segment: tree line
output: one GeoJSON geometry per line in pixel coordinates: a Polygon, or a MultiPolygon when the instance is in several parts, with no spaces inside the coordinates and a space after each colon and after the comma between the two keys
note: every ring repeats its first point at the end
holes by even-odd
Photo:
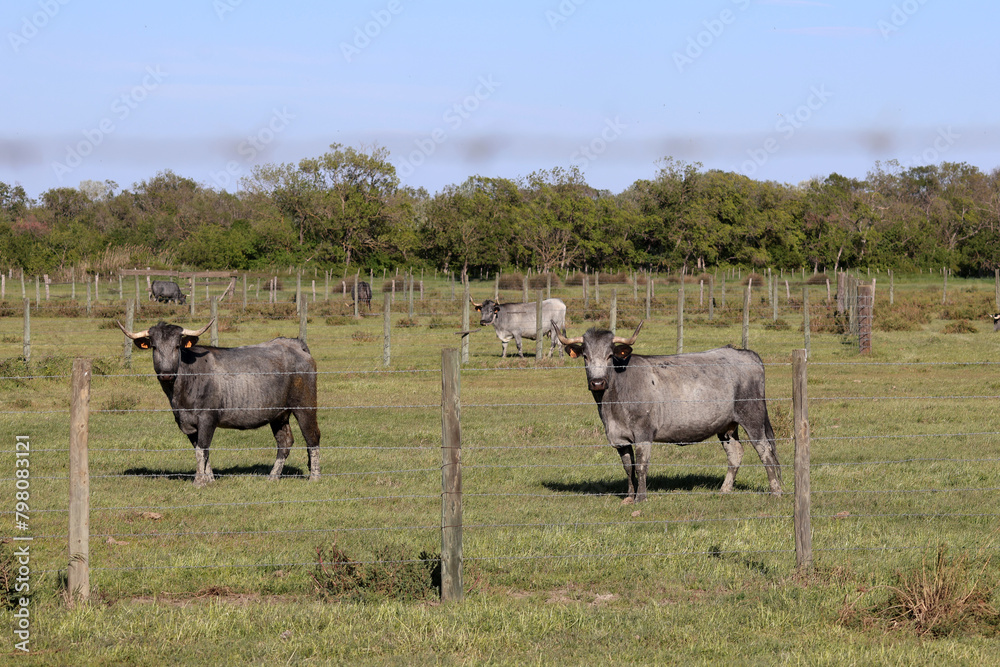
{"type": "Polygon", "coordinates": [[[0,182],[0,265],[28,272],[108,271],[135,266],[186,266],[202,269],[254,270],[279,265],[357,270],[423,265],[449,271],[495,271],[517,266],[539,270],[651,268],[655,270],[733,266],[828,270],[869,267],[908,270],[944,266],[968,276],[1000,269],[1000,167],[988,173],[962,162],[906,167],[895,161],[877,162],[863,180],[833,174],[794,185],[760,180],[667,157],[660,161],[655,178],[638,180],[619,194],[593,188],[577,168],[541,170],[517,179],[475,176],[433,194],[402,185],[385,148],[357,149],[334,144],[326,154],[294,163],[257,165],[233,194],[167,171],[123,189],[113,182],[84,181],[79,188],[57,187],[31,200],[21,186],[0,182]]]}

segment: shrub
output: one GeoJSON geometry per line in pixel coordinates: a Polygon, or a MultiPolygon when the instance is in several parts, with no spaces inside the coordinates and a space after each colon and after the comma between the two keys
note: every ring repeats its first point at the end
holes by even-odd
{"type": "Polygon", "coordinates": [[[512,273],[501,273],[499,277],[499,289],[506,290],[523,290],[524,282],[524,274],[517,272],[512,273]]]}
{"type": "Polygon", "coordinates": [[[440,587],[440,556],[431,554],[424,549],[415,559],[409,555],[404,547],[387,545],[377,548],[372,562],[357,562],[351,559],[343,549],[334,544],[328,547],[316,547],[317,561],[312,577],[315,591],[322,600],[343,598],[356,600],[369,601],[391,598],[405,601],[424,600],[433,597],[440,587]]]}
{"type": "Polygon", "coordinates": [[[963,319],[956,322],[953,322],[945,326],[942,331],[948,334],[955,334],[978,333],[978,327],[968,320],[963,319]]]}
{"type": "Polygon", "coordinates": [[[919,636],[943,637],[956,633],[980,633],[996,637],[1000,628],[1000,612],[990,603],[995,586],[984,585],[980,580],[989,563],[988,557],[978,574],[970,574],[967,555],[963,554],[956,559],[947,559],[945,545],[940,545],[934,565],[929,568],[925,557],[919,570],[908,572],[897,572],[894,585],[871,588],[850,604],[845,603],[840,615],[840,622],[848,625],[877,626],[887,630],[909,629],[919,636]],[[888,591],[888,596],[859,609],[859,603],[867,593],[888,591]]]}
{"type": "Polygon", "coordinates": [[[375,335],[369,332],[361,331],[359,330],[352,333],[351,337],[353,341],[361,343],[367,343],[374,342],[378,339],[375,335]]]}

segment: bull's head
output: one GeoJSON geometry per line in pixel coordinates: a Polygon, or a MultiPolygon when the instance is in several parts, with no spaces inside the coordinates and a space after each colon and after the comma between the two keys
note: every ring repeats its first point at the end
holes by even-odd
{"type": "Polygon", "coordinates": [[[160,382],[173,382],[176,376],[181,357],[181,350],[197,344],[199,337],[210,327],[214,320],[212,320],[199,330],[191,330],[163,322],[143,331],[135,333],[129,331],[119,322],[115,322],[126,336],[133,340],[134,344],[141,349],[151,349],[153,353],[153,360],[154,370],[160,382]]]}
{"type": "Polygon", "coordinates": [[[609,380],[609,371],[616,366],[624,368],[632,354],[632,347],[645,321],[641,321],[630,338],[615,336],[611,331],[590,329],[582,337],[568,338],[561,334],[557,336],[571,358],[584,357],[589,390],[594,391],[603,391],[607,389],[609,380]]]}
{"type": "Polygon", "coordinates": [[[489,299],[484,300],[481,304],[477,304],[470,296],[470,300],[476,311],[480,312],[481,317],[479,325],[484,326],[492,323],[496,315],[500,310],[500,304],[489,299]]]}

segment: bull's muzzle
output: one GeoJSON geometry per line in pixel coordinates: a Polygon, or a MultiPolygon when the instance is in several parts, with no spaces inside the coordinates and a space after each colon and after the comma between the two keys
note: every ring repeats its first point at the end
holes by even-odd
{"type": "Polygon", "coordinates": [[[603,391],[607,389],[607,380],[603,378],[595,378],[588,381],[589,390],[594,391],[603,391]]]}

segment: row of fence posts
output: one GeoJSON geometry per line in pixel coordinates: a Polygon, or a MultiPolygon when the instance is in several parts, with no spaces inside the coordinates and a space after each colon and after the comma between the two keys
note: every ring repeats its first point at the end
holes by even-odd
{"type": "MultiPolygon", "coordinates": [[[[443,601],[458,601],[464,598],[463,574],[463,519],[461,399],[461,351],[447,348],[442,350],[442,376],[441,413],[442,417],[441,540],[441,597],[443,601]]],[[[91,363],[89,359],[78,358],[74,360],[71,382],[69,462],[69,530],[67,583],[70,603],[88,601],[90,594],[89,510],[90,506],[88,447],[91,363]]],[[[808,418],[807,375],[807,352],[802,349],[792,351],[792,384],[794,455],[794,538],[797,570],[804,571],[812,566],[810,510],[810,434],[808,418]]]]}
{"type": "MultiPolygon", "coordinates": [[[[858,337],[860,354],[871,353],[874,294],[874,284],[862,284],[855,278],[841,272],[838,276],[837,307],[839,313],[847,312],[850,334],[858,337]]],[[[464,295],[462,302],[462,363],[468,363],[469,310],[470,292],[468,277],[463,276],[464,295]]],[[[389,366],[391,358],[390,324],[391,312],[391,299],[388,293],[383,298],[384,337],[383,366],[389,366]]],[[[744,289],[741,347],[748,349],[752,279],[744,289]]],[[[678,291],[677,312],[677,353],[683,353],[685,291],[682,282],[678,291]]],[[[31,301],[26,299],[24,303],[23,357],[29,363],[31,356],[31,301]]],[[[542,321],[542,290],[536,292],[536,360],[540,360],[543,352],[542,321]]],[[[299,317],[299,339],[307,341],[308,301],[297,297],[297,309],[299,317]]],[[[805,350],[810,350],[810,332],[808,286],[803,286],[803,324],[805,350]]],[[[211,345],[218,346],[218,295],[210,298],[211,345]]],[[[140,299],[126,301],[126,327],[132,331],[135,314],[139,309],[140,299]]],[[[609,312],[609,329],[615,333],[617,325],[617,289],[613,289],[609,312]]],[[[648,281],[646,293],[646,319],[650,316],[650,302],[653,292],[652,281],[648,281]]],[[[124,345],[123,358],[127,365],[131,358],[131,346],[124,345]]],[[[358,300],[354,298],[354,317],[360,318],[358,300]]],[[[410,300],[410,318],[412,319],[413,293],[411,281],[410,300]]],[[[355,276],[354,294],[357,295],[357,276],[355,276]]]]}

